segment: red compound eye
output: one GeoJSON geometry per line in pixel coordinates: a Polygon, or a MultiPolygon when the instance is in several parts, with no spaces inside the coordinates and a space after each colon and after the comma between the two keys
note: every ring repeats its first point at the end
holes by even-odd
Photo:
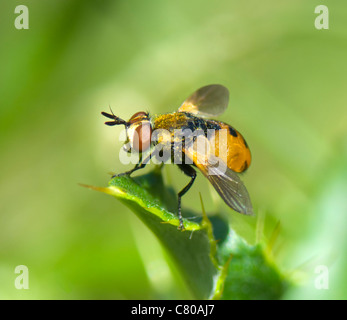
{"type": "Polygon", "coordinates": [[[144,121],[146,122],[142,122],[140,125],[139,124],[135,130],[133,140],[133,147],[136,151],[141,152],[145,151],[146,150],[150,147],[152,130],[151,125],[149,121],[144,121]]]}
{"type": "Polygon", "coordinates": [[[127,122],[131,124],[136,122],[142,119],[142,118],[146,118],[148,115],[148,114],[142,111],[136,113],[130,118],[131,119],[127,122]]]}

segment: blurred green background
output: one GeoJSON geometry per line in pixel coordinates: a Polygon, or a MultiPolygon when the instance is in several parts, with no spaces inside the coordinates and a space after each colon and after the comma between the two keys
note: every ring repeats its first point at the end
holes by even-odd
{"type": "MultiPolygon", "coordinates": [[[[155,238],[128,209],[111,197],[82,188],[77,183],[106,186],[111,172],[124,172],[127,168],[117,159],[121,144],[117,139],[121,128],[106,127],[100,113],[111,107],[118,116],[127,119],[135,112],[145,110],[155,113],[174,111],[187,96],[203,85],[221,83],[231,90],[230,108],[220,119],[229,123],[244,135],[252,151],[253,164],[243,177],[257,213],[257,218],[245,217],[232,212],[216,195],[202,176],[183,200],[183,206],[201,212],[198,192],[202,192],[207,212],[221,212],[227,216],[236,230],[251,243],[260,240],[270,243],[275,225],[280,222],[279,234],[273,245],[274,258],[283,272],[299,284],[283,298],[306,299],[347,299],[347,216],[347,82],[347,2],[324,0],[329,10],[330,30],[316,30],[314,8],[323,1],[226,1],[99,1],[75,0],[25,1],[3,0],[0,7],[0,299],[146,299],[193,298],[172,263],[155,238]],[[29,8],[29,30],[18,30],[14,27],[15,7],[24,3],[29,8]],[[14,269],[18,264],[29,267],[29,290],[16,290],[14,269]],[[320,265],[327,266],[329,273],[329,289],[318,290],[316,284],[320,265]]],[[[179,190],[188,181],[176,167],[165,166],[165,180],[179,190]]]]}

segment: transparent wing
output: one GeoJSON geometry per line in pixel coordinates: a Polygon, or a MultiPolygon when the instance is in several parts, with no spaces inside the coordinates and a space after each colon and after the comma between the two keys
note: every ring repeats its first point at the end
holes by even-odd
{"type": "Polygon", "coordinates": [[[249,215],[253,215],[253,210],[250,198],[247,190],[245,186],[237,174],[227,167],[224,173],[224,170],[220,171],[217,167],[208,166],[207,170],[204,169],[202,172],[210,182],[221,197],[227,205],[236,211],[243,214],[249,215]]]}
{"type": "Polygon", "coordinates": [[[202,87],[196,91],[187,99],[183,103],[178,110],[180,112],[187,112],[200,115],[208,117],[215,116],[222,114],[226,109],[228,105],[229,99],[229,92],[227,88],[221,85],[215,84],[202,87]]]}
{"type": "Polygon", "coordinates": [[[253,215],[253,210],[251,201],[247,189],[237,174],[226,166],[223,160],[212,154],[201,152],[194,144],[193,144],[183,150],[185,155],[190,159],[209,181],[227,205],[236,211],[243,214],[249,215],[253,215]]]}

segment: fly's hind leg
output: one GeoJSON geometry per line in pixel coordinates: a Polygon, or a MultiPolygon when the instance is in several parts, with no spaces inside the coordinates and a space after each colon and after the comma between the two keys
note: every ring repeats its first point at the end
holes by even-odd
{"type": "Polygon", "coordinates": [[[184,230],[183,219],[182,220],[181,207],[181,198],[191,187],[192,186],[197,174],[196,173],[195,169],[191,166],[186,164],[178,164],[178,166],[183,172],[185,174],[191,178],[190,182],[178,193],[178,216],[180,224],[178,228],[180,230],[184,230]]]}

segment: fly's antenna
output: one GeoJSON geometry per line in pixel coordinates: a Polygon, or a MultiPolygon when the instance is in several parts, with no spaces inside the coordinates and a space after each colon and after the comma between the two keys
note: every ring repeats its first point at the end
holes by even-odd
{"type": "Polygon", "coordinates": [[[101,112],[102,115],[108,118],[114,120],[112,121],[108,121],[104,123],[109,126],[120,125],[127,125],[127,122],[124,120],[120,118],[115,115],[110,107],[111,114],[105,112],[101,112]]]}
{"type": "Polygon", "coordinates": [[[109,108],[111,113],[114,117],[116,117],[115,114],[114,114],[112,109],[110,105],[109,104],[109,108]]]}

